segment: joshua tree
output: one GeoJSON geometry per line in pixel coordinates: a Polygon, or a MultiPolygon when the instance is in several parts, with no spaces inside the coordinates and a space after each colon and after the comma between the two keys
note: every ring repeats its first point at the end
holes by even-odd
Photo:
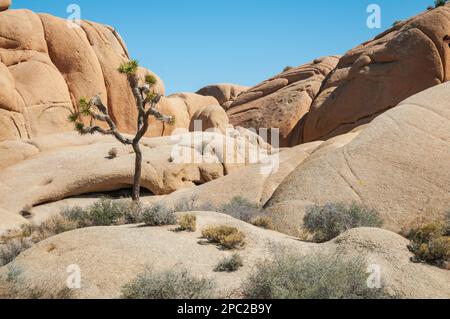
{"type": "Polygon", "coordinates": [[[137,132],[133,139],[127,138],[118,131],[116,125],[109,115],[107,106],[103,104],[99,95],[95,96],[89,100],[82,98],[79,102],[79,111],[73,113],[69,116],[69,120],[74,123],[76,130],[82,135],[99,133],[105,135],[112,135],[120,142],[125,145],[131,145],[135,153],[135,169],[132,194],[132,201],[139,201],[140,195],[140,185],[142,166],[142,153],[140,147],[140,141],[147,131],[149,127],[149,117],[152,116],[158,120],[166,123],[173,124],[175,119],[171,116],[167,116],[160,113],[156,108],[161,98],[161,94],[157,94],[151,89],[157,82],[155,77],[151,75],[146,75],[144,86],[139,86],[139,81],[136,75],[139,66],[137,60],[132,60],[122,64],[117,70],[126,76],[136,101],[136,106],[138,115],[137,120],[137,132]],[[95,120],[107,123],[109,129],[105,129],[97,125],[93,125],[95,120]],[[90,125],[86,126],[82,121],[83,117],[90,117],[90,125]]]}

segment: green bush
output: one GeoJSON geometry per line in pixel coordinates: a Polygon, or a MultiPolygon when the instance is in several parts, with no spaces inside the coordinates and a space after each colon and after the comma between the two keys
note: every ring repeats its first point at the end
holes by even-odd
{"type": "Polygon", "coordinates": [[[176,225],[177,219],[175,213],[171,210],[164,206],[160,204],[156,204],[156,205],[149,207],[144,208],[142,215],[142,222],[146,224],[144,225],[151,226],[176,225]]]}
{"type": "Polygon", "coordinates": [[[214,271],[219,272],[234,272],[240,269],[243,265],[243,261],[239,254],[233,254],[231,257],[225,258],[221,261],[219,263],[215,268],[214,271]]]}
{"type": "Polygon", "coordinates": [[[342,233],[350,229],[360,227],[381,227],[383,223],[377,212],[364,206],[354,203],[349,205],[339,204],[328,204],[324,206],[311,206],[307,208],[304,218],[304,227],[307,232],[311,232],[313,235],[313,240],[320,243],[328,241],[338,236],[342,233]]]}
{"type": "Polygon", "coordinates": [[[124,286],[122,290],[122,298],[125,299],[205,299],[212,298],[214,293],[215,284],[209,280],[205,279],[199,279],[191,275],[187,270],[171,271],[156,272],[151,269],[147,269],[134,280],[130,283],[124,286]]]}
{"type": "Polygon", "coordinates": [[[244,198],[238,196],[233,198],[229,203],[225,204],[220,208],[220,212],[231,216],[237,219],[241,220],[245,222],[251,222],[251,220],[261,215],[261,210],[257,204],[251,202],[244,198]]]}
{"type": "Polygon", "coordinates": [[[415,262],[423,262],[443,268],[450,269],[450,227],[448,221],[446,223],[442,222],[434,222],[426,223],[410,230],[406,237],[411,241],[408,247],[411,252],[415,255],[411,260],[415,262]]]}
{"type": "Polygon", "coordinates": [[[106,198],[102,198],[91,206],[88,211],[88,219],[90,223],[90,226],[110,226],[116,224],[123,218],[125,213],[128,208],[126,204],[106,198]]]}
{"type": "Polygon", "coordinates": [[[363,259],[357,258],[346,259],[342,257],[321,255],[299,256],[281,251],[277,253],[273,259],[263,261],[257,264],[256,270],[244,283],[242,289],[244,297],[248,299],[363,299],[388,298],[383,289],[371,289],[367,287],[367,282],[366,263],[363,259]]]}
{"type": "Polygon", "coordinates": [[[208,240],[208,242],[216,244],[220,246],[224,249],[234,249],[243,247],[245,244],[245,234],[240,231],[235,227],[223,226],[217,226],[213,227],[208,227],[202,231],[202,237],[208,240]]]}

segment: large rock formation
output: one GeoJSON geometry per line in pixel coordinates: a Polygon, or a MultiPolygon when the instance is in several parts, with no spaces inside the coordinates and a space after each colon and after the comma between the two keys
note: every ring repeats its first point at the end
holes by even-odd
{"type": "Polygon", "coordinates": [[[407,21],[397,24],[371,41],[365,43],[350,51],[342,57],[336,67],[337,60],[307,65],[281,74],[242,94],[235,100],[228,112],[231,124],[255,128],[280,128],[283,145],[291,145],[318,140],[324,140],[348,132],[359,125],[366,124],[385,111],[395,106],[407,97],[450,79],[450,47],[442,40],[450,31],[450,4],[426,12],[407,21]],[[292,73],[308,74],[301,69],[311,70],[316,64],[319,69],[297,82],[285,78],[292,73]]]}
{"type": "Polygon", "coordinates": [[[269,129],[276,128],[280,128],[280,142],[282,146],[297,145],[298,124],[309,110],[311,104],[319,92],[323,81],[336,66],[338,62],[338,57],[328,57],[316,60],[312,63],[291,69],[263,82],[251,89],[239,95],[233,102],[227,112],[232,124],[248,128],[259,129],[264,128],[269,129]]]}
{"type": "Polygon", "coordinates": [[[293,210],[301,211],[295,204],[304,201],[323,204],[329,202],[359,202],[376,209],[382,214],[386,227],[397,231],[418,217],[430,219],[441,219],[450,206],[450,83],[445,83],[409,98],[377,118],[348,143],[340,148],[325,152],[318,150],[300,165],[282,182],[269,202],[266,206],[270,208],[289,202],[294,205],[293,210]]]}
{"type": "MultiPolygon", "coordinates": [[[[75,132],[52,135],[25,141],[18,140],[0,143],[0,218],[0,231],[16,227],[27,221],[18,213],[27,205],[33,206],[87,193],[112,191],[131,187],[134,173],[134,152],[130,146],[124,146],[109,136],[85,136],[80,138],[75,132]],[[116,158],[109,158],[108,151],[116,147],[117,153],[116,158]]],[[[150,139],[144,138],[142,142],[143,161],[142,170],[142,187],[156,195],[169,194],[177,190],[206,183],[232,173],[250,164],[257,164],[267,156],[270,149],[267,144],[262,144],[244,131],[229,131],[230,137],[217,133],[206,133],[200,132],[150,139]],[[250,157],[257,152],[259,158],[250,157]]]]}
{"type": "MultiPolygon", "coordinates": [[[[108,106],[111,117],[117,124],[119,130],[126,133],[136,132],[136,111],[134,98],[126,78],[117,71],[118,66],[130,58],[125,44],[118,33],[111,27],[88,21],[82,21],[81,27],[62,19],[46,14],[36,14],[28,10],[6,10],[10,1],[2,1],[0,8],[6,11],[0,13],[0,84],[2,88],[0,92],[0,141],[31,138],[43,135],[73,130],[72,126],[67,119],[70,112],[77,109],[78,99],[99,94],[103,101],[108,106]]],[[[160,110],[176,118],[177,124],[173,127],[164,127],[163,123],[152,122],[148,136],[157,136],[168,135],[176,128],[189,128],[194,109],[210,106],[210,114],[223,111],[215,98],[199,96],[183,96],[176,99],[164,99],[159,106],[160,110]]],[[[155,91],[163,95],[165,91],[163,81],[148,69],[140,68],[138,74],[142,79],[148,74],[154,75],[157,79],[155,91]]],[[[224,121],[221,126],[226,126],[228,122],[224,121]]]]}

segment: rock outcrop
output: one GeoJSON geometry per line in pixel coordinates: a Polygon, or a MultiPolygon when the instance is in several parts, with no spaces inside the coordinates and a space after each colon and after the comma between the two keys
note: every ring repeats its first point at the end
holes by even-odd
{"type": "MultiPolygon", "coordinates": [[[[0,226],[0,231],[16,227],[27,221],[18,214],[26,205],[34,206],[45,203],[61,200],[68,197],[90,193],[112,191],[131,187],[133,179],[135,156],[131,147],[122,145],[109,136],[88,136],[80,137],[74,132],[47,136],[25,141],[11,141],[0,143],[0,226]],[[116,158],[109,158],[108,151],[116,147],[117,153],[116,158]]],[[[203,184],[232,173],[248,165],[256,165],[268,155],[271,147],[252,137],[254,133],[234,130],[227,137],[219,133],[208,133],[200,132],[150,139],[144,138],[142,142],[143,161],[141,186],[155,195],[165,195],[181,189],[203,184]],[[259,157],[250,157],[256,153],[259,157]]]]}
{"type": "Polygon", "coordinates": [[[419,217],[430,219],[441,219],[450,206],[450,83],[445,83],[409,98],[377,118],[348,143],[342,147],[324,152],[319,149],[293,171],[281,184],[266,206],[270,208],[286,202],[292,203],[295,211],[295,201],[305,201],[321,204],[332,202],[360,202],[379,211],[385,222],[385,228],[397,231],[419,217]]]}
{"type": "Polygon", "coordinates": [[[305,65],[291,69],[263,82],[239,95],[231,104],[227,112],[230,119],[230,123],[237,126],[241,126],[258,130],[262,128],[267,129],[280,128],[280,142],[281,146],[286,146],[297,145],[298,128],[298,124],[309,110],[311,104],[319,92],[323,81],[336,66],[338,62],[338,57],[326,57],[305,65]]]}
{"type": "Polygon", "coordinates": [[[11,0],[0,0],[0,12],[3,11],[7,10],[10,6],[11,4],[11,0]]]}
{"type": "Polygon", "coordinates": [[[0,276],[4,278],[12,266],[21,269],[23,278],[27,283],[27,287],[34,287],[50,291],[56,291],[65,285],[67,278],[67,267],[75,263],[82,269],[82,287],[73,292],[72,298],[120,298],[122,287],[134,279],[149,266],[156,271],[179,269],[188,269],[194,276],[215,281],[217,297],[228,298],[239,298],[242,284],[254,270],[255,264],[265,258],[271,258],[274,248],[301,256],[319,254],[364,258],[368,264],[380,266],[383,286],[386,292],[397,297],[410,298],[450,298],[450,272],[439,268],[411,262],[409,258],[413,255],[406,249],[409,241],[394,233],[379,229],[361,228],[348,231],[329,243],[313,244],[302,242],[295,238],[258,228],[225,215],[209,212],[196,212],[197,220],[197,231],[193,233],[173,231],[176,226],[160,227],[137,227],[133,225],[114,227],[96,227],[77,230],[49,238],[23,253],[10,265],[0,268],[0,276]],[[215,272],[214,269],[221,260],[232,254],[213,245],[199,245],[199,238],[203,229],[212,225],[227,225],[237,228],[246,234],[246,246],[238,252],[245,264],[239,271],[231,273],[215,272]]]}
{"type": "MultiPolygon", "coordinates": [[[[74,130],[67,118],[70,112],[77,109],[79,99],[100,94],[119,130],[125,133],[132,133],[136,131],[136,115],[135,102],[126,78],[117,71],[118,66],[130,58],[125,44],[119,34],[111,27],[88,21],[82,21],[81,27],[65,20],[46,14],[36,14],[28,10],[7,10],[10,1],[2,1],[0,8],[6,11],[0,13],[0,84],[2,88],[0,92],[0,141],[32,138],[48,134],[74,130]]],[[[177,124],[173,127],[154,121],[147,136],[159,136],[168,135],[176,128],[189,128],[192,116],[197,108],[209,106],[211,114],[215,112],[223,112],[217,100],[212,97],[194,96],[181,96],[177,99],[165,98],[159,106],[160,110],[176,118],[177,124]]],[[[157,75],[144,68],[140,68],[137,75],[143,79],[148,73],[157,77],[157,83],[154,89],[159,94],[165,95],[164,83],[157,75]]]]}
{"type": "Polygon", "coordinates": [[[325,140],[350,131],[355,127],[368,123],[376,117],[405,99],[426,89],[450,80],[450,47],[442,40],[450,31],[450,4],[428,11],[402,23],[397,24],[371,41],[367,42],[348,52],[338,60],[329,58],[318,63],[309,64],[283,73],[247,91],[234,100],[228,112],[231,124],[251,128],[280,128],[282,145],[290,146],[318,140],[325,140]],[[288,79],[289,74],[299,74],[301,79],[288,79]]]}
{"type": "Polygon", "coordinates": [[[230,103],[234,100],[243,92],[244,92],[251,88],[249,87],[239,85],[224,83],[219,84],[215,84],[204,87],[195,93],[206,96],[211,96],[217,99],[220,104],[226,109],[229,107],[230,103]]]}

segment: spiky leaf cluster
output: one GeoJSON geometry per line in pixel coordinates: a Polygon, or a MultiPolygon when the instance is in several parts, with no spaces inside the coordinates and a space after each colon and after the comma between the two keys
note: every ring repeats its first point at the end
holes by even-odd
{"type": "Polygon", "coordinates": [[[123,74],[132,75],[136,74],[137,70],[138,70],[139,64],[137,60],[130,60],[130,61],[123,63],[118,69],[119,72],[123,74]]]}

